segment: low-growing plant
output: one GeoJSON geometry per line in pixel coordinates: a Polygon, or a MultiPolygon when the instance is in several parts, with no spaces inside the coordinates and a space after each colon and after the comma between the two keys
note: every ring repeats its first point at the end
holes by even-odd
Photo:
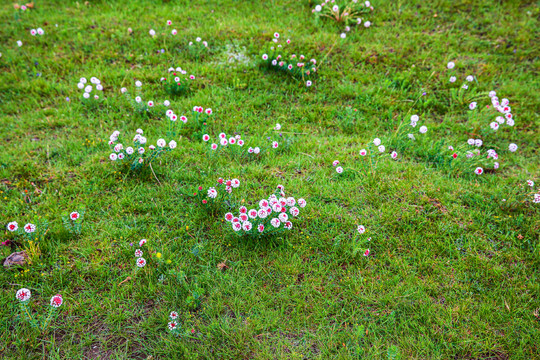
{"type": "Polygon", "coordinates": [[[62,220],[64,227],[69,233],[73,235],[80,236],[82,229],[82,225],[84,217],[85,212],[84,208],[78,211],[74,211],[69,214],[66,213],[62,215],[62,220]]]}
{"type": "Polygon", "coordinates": [[[172,67],[168,69],[168,73],[167,77],[161,78],[164,90],[169,94],[173,96],[179,96],[188,94],[191,90],[192,84],[195,80],[195,76],[191,74],[187,76],[187,71],[183,70],[182,68],[178,67],[176,69],[172,67]]]}
{"type": "Polygon", "coordinates": [[[369,1],[362,2],[357,0],[334,1],[325,0],[320,4],[315,6],[311,11],[319,18],[330,19],[339,24],[344,26],[344,31],[341,35],[342,39],[346,37],[346,32],[349,32],[352,26],[363,24],[365,28],[369,28],[371,25],[371,21],[363,19],[359,16],[373,12],[374,8],[369,1]]]}
{"type": "Polygon", "coordinates": [[[176,148],[177,144],[176,141],[172,140],[168,143],[163,139],[158,139],[155,145],[148,145],[148,152],[144,147],[148,141],[143,135],[143,129],[138,129],[133,139],[132,146],[125,147],[119,140],[120,131],[114,131],[110,138],[109,144],[112,151],[108,158],[120,167],[120,170],[128,170],[138,172],[146,168],[152,168],[152,162],[164,154],[176,148]]]}
{"type": "Polygon", "coordinates": [[[237,189],[240,185],[240,181],[236,178],[231,180],[227,179],[219,178],[216,184],[205,190],[203,186],[199,186],[196,191],[191,194],[185,194],[195,199],[197,203],[202,205],[203,208],[209,212],[217,212],[223,209],[232,209],[236,204],[235,198],[233,196],[233,189],[237,189]]]}
{"type": "Polygon", "coordinates": [[[103,91],[103,87],[100,80],[94,76],[90,80],[91,84],[88,83],[86,78],[82,77],[77,85],[78,89],[82,90],[84,91],[81,97],[81,103],[85,106],[89,108],[94,109],[98,107],[103,102],[104,98],[100,97],[98,93],[103,91]]]}
{"type": "Polygon", "coordinates": [[[167,99],[162,103],[157,103],[152,100],[147,101],[143,101],[142,96],[142,82],[137,80],[135,83],[135,98],[132,98],[126,87],[121,89],[121,93],[125,95],[124,96],[132,108],[134,112],[142,116],[151,117],[155,117],[163,114],[167,111],[167,107],[171,104],[167,99]]]}
{"type": "Polygon", "coordinates": [[[16,299],[19,300],[19,307],[22,317],[29,323],[31,327],[38,329],[41,333],[45,333],[47,330],[51,322],[56,315],[59,307],[63,304],[63,300],[62,296],[58,294],[53,296],[50,300],[50,308],[48,313],[46,317],[39,317],[38,315],[32,314],[31,310],[29,306],[29,302],[31,297],[31,291],[25,288],[21,288],[16,293],[16,299]]]}
{"type": "Polygon", "coordinates": [[[207,41],[203,41],[200,37],[196,37],[195,42],[190,41],[188,44],[187,51],[188,53],[190,58],[198,61],[202,59],[207,55],[210,53],[210,52],[207,41]]]}

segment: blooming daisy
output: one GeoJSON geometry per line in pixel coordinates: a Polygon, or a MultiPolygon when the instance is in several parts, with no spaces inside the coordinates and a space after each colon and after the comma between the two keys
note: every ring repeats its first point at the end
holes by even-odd
{"type": "Polygon", "coordinates": [[[453,69],[455,67],[455,63],[451,61],[452,62],[448,62],[447,67],[449,69],[453,69]]]}
{"type": "Polygon", "coordinates": [[[13,232],[18,230],[18,223],[14,221],[15,222],[12,222],[8,223],[7,228],[8,231],[13,232]]]}
{"type": "Polygon", "coordinates": [[[24,231],[27,233],[31,233],[35,232],[36,228],[37,227],[33,224],[29,223],[24,226],[24,231]]]}
{"type": "Polygon", "coordinates": [[[379,146],[381,144],[381,140],[379,138],[375,138],[373,141],[373,143],[375,146],[379,146]]]}
{"type": "Polygon", "coordinates": [[[285,213],[283,212],[279,214],[278,217],[281,222],[284,222],[288,220],[288,215],[285,213]]]}
{"type": "Polygon", "coordinates": [[[70,218],[72,221],[76,221],[78,218],[79,220],[80,214],[77,212],[73,212],[70,214],[70,218]]]}
{"type": "Polygon", "coordinates": [[[490,126],[493,130],[497,130],[499,127],[499,123],[495,122],[491,122],[490,125],[490,126]]]}
{"type": "Polygon", "coordinates": [[[157,146],[162,148],[166,146],[166,141],[163,139],[158,139],[157,142],[157,146]]]}
{"type": "Polygon", "coordinates": [[[449,82],[452,83],[453,83],[457,80],[455,76],[451,76],[449,79],[449,82]]]}
{"type": "Polygon", "coordinates": [[[365,23],[364,21],[364,27],[368,28],[369,27],[371,26],[371,22],[370,21],[366,21],[365,23]]]}
{"type": "Polygon", "coordinates": [[[393,151],[391,154],[391,156],[393,159],[397,159],[398,155],[397,152],[393,151]]]}
{"type": "Polygon", "coordinates": [[[340,166],[339,166],[336,168],[336,172],[339,174],[341,174],[343,172],[343,168],[340,166]]]}
{"type": "Polygon", "coordinates": [[[55,308],[56,308],[60,307],[63,303],[63,299],[61,295],[59,294],[57,294],[52,297],[50,301],[50,305],[55,308]]]}
{"type": "Polygon", "coordinates": [[[380,152],[382,153],[385,152],[385,146],[383,145],[382,145],[378,146],[379,153],[380,152]]]}
{"type": "Polygon", "coordinates": [[[153,107],[154,106],[154,102],[150,100],[150,102],[149,100],[147,104],[149,107],[153,107]]]}
{"type": "Polygon", "coordinates": [[[304,198],[299,198],[301,199],[298,199],[298,205],[302,208],[304,208],[307,204],[306,200],[302,199],[304,198]]]}
{"type": "Polygon", "coordinates": [[[256,218],[258,214],[257,210],[253,209],[251,209],[248,211],[248,215],[251,219],[255,219],[256,218]]]}
{"type": "Polygon", "coordinates": [[[482,146],[483,142],[481,139],[476,139],[475,142],[475,146],[479,147],[482,146]]]}
{"type": "Polygon", "coordinates": [[[228,212],[230,213],[226,213],[225,216],[225,220],[229,222],[233,220],[234,217],[232,213],[228,212]]]}
{"type": "Polygon", "coordinates": [[[177,327],[177,322],[173,321],[172,321],[168,323],[168,329],[171,331],[175,330],[177,327]]]}
{"type": "Polygon", "coordinates": [[[34,36],[38,33],[37,32],[35,29],[31,29],[30,32],[31,35],[34,36]]]}
{"type": "Polygon", "coordinates": [[[299,215],[299,210],[298,208],[293,206],[293,207],[290,208],[289,211],[292,216],[295,217],[299,215]]]}
{"type": "Polygon", "coordinates": [[[309,87],[312,85],[312,81],[308,80],[306,83],[306,86],[309,87]]]}
{"type": "Polygon", "coordinates": [[[173,311],[172,311],[169,316],[171,319],[172,320],[176,320],[178,317],[179,316],[177,312],[173,311]]]}
{"type": "Polygon", "coordinates": [[[511,143],[510,145],[509,143],[509,151],[511,152],[515,152],[518,148],[518,147],[515,143],[511,143]]]}
{"type": "Polygon", "coordinates": [[[251,222],[247,221],[244,221],[242,225],[242,229],[247,232],[251,230],[252,228],[252,226],[251,222]]]}
{"type": "Polygon", "coordinates": [[[136,265],[140,268],[144,267],[146,264],[146,260],[144,258],[140,257],[136,259],[136,265]]]}
{"type": "Polygon", "coordinates": [[[16,293],[16,297],[19,301],[23,302],[29,300],[31,297],[31,292],[30,290],[25,288],[20,288],[16,293]]]}
{"type": "Polygon", "coordinates": [[[360,150],[359,154],[362,156],[364,156],[368,153],[367,152],[365,149],[361,149],[363,150],[360,150]]]}
{"type": "Polygon", "coordinates": [[[169,143],[170,150],[171,149],[175,149],[177,145],[176,141],[172,140],[169,143]]]}
{"type": "Polygon", "coordinates": [[[358,225],[357,230],[360,234],[363,234],[366,230],[364,226],[362,225],[358,225]]]}
{"type": "Polygon", "coordinates": [[[239,222],[233,222],[232,225],[232,227],[234,231],[238,231],[242,229],[242,224],[239,222]]]}
{"type": "Polygon", "coordinates": [[[272,218],[270,222],[272,226],[275,226],[273,227],[278,228],[280,225],[280,220],[277,218],[272,218]]]}
{"type": "Polygon", "coordinates": [[[471,102],[469,105],[470,110],[472,110],[476,108],[477,106],[477,102],[471,102]]]}
{"type": "Polygon", "coordinates": [[[211,149],[214,150],[216,150],[218,147],[218,145],[214,143],[211,145],[211,149]]]}
{"type": "Polygon", "coordinates": [[[263,224],[259,224],[257,227],[257,228],[260,233],[264,232],[265,227],[264,226],[263,224]]]}
{"type": "Polygon", "coordinates": [[[267,54],[263,54],[262,57],[262,59],[266,61],[268,59],[268,55],[267,54]]]}
{"type": "Polygon", "coordinates": [[[135,257],[139,258],[143,256],[143,251],[139,249],[136,249],[134,253],[135,257]]]}
{"type": "Polygon", "coordinates": [[[217,192],[215,188],[212,187],[208,189],[207,196],[211,198],[216,198],[217,196],[217,192]]]}
{"type": "Polygon", "coordinates": [[[287,220],[284,224],[284,228],[289,230],[292,229],[292,222],[288,221],[287,220]]]}
{"type": "Polygon", "coordinates": [[[133,154],[134,150],[132,147],[128,147],[127,149],[126,147],[126,153],[129,155],[133,154]]]}
{"type": "Polygon", "coordinates": [[[478,166],[475,170],[475,174],[479,175],[483,174],[484,171],[483,168],[479,167],[478,166]]]}
{"type": "Polygon", "coordinates": [[[419,130],[420,133],[425,134],[427,131],[428,130],[426,126],[421,126],[419,130]]]}
{"type": "Polygon", "coordinates": [[[475,78],[471,75],[470,75],[466,77],[466,79],[468,82],[472,82],[474,79],[475,78]]]}
{"type": "Polygon", "coordinates": [[[238,188],[240,185],[240,181],[237,179],[232,179],[231,184],[232,187],[234,188],[238,188]]]}

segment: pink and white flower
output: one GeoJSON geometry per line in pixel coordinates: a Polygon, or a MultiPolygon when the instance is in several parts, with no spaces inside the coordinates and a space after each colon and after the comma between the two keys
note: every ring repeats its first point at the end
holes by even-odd
{"type": "Polygon", "coordinates": [[[362,225],[358,225],[357,230],[360,234],[363,234],[366,230],[364,226],[362,225]]]}
{"type": "Polygon", "coordinates": [[[31,223],[27,223],[24,227],[24,231],[27,233],[34,233],[36,231],[36,227],[35,225],[31,223]]]}
{"type": "Polygon", "coordinates": [[[479,175],[483,174],[484,171],[483,168],[479,167],[478,166],[475,170],[475,174],[479,175]]]}
{"type": "Polygon", "coordinates": [[[31,292],[30,290],[25,288],[20,288],[16,293],[16,298],[20,301],[22,302],[27,301],[31,298],[31,292]]]}
{"type": "Polygon", "coordinates": [[[276,228],[278,228],[280,225],[280,220],[277,218],[272,218],[270,222],[272,223],[270,224],[276,228]]]}
{"type": "Polygon", "coordinates": [[[172,311],[169,316],[171,320],[176,320],[178,317],[179,316],[177,312],[176,311],[172,311]]]}
{"type": "Polygon", "coordinates": [[[144,267],[146,264],[146,260],[142,257],[138,257],[136,261],[136,265],[140,268],[144,267]]]}
{"type": "Polygon", "coordinates": [[[8,231],[13,232],[18,230],[18,223],[15,221],[8,223],[7,228],[8,231]]]}
{"type": "Polygon", "coordinates": [[[75,221],[79,219],[80,215],[78,212],[72,212],[70,215],[70,219],[73,221],[75,221]]]}
{"type": "Polygon", "coordinates": [[[55,308],[56,308],[60,307],[63,303],[63,299],[61,295],[59,294],[57,294],[53,296],[50,301],[50,305],[55,308]]]}

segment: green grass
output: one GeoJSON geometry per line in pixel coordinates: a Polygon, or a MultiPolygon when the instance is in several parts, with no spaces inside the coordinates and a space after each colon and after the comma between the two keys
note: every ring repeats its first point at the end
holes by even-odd
{"type": "MultiPolygon", "coordinates": [[[[353,29],[343,41],[338,25],[315,21],[309,1],[137,1],[36,2],[36,7],[17,20],[11,3],[2,4],[0,15],[0,224],[18,220],[20,226],[39,217],[48,220],[51,228],[40,245],[41,256],[28,266],[0,270],[0,357],[7,359],[269,359],[540,359],[540,279],[539,205],[530,202],[506,205],[502,199],[529,179],[539,183],[539,7],[535,2],[451,1],[373,1],[372,27],[353,29]],[[144,100],[170,100],[177,115],[188,114],[195,104],[215,110],[207,131],[210,135],[240,133],[245,139],[257,139],[279,122],[285,135],[294,140],[291,146],[259,161],[239,162],[227,157],[208,157],[208,147],[188,130],[175,139],[179,146],[154,164],[155,174],[120,174],[109,160],[108,137],[116,129],[127,138],[141,127],[151,143],[164,136],[168,126],[161,117],[144,118],[134,112],[119,90],[124,86],[133,91],[135,79],[143,81],[144,100]],[[465,106],[448,100],[446,62],[455,61],[459,76],[476,75],[481,93],[493,90],[510,101],[517,125],[511,130],[500,131],[492,143],[502,150],[501,169],[492,175],[453,174],[427,160],[431,143],[443,139],[454,147],[480,135],[465,106]],[[241,179],[238,200],[248,204],[269,195],[281,183],[289,196],[303,197],[309,202],[287,236],[256,240],[235,237],[223,221],[224,210],[211,215],[185,195],[200,185],[211,186],[218,177],[241,179]],[[372,176],[335,177],[331,161],[339,159],[345,167],[358,168],[359,150],[377,136],[387,144],[399,120],[417,112],[429,130],[419,146],[401,151],[398,162],[385,158],[372,176]],[[260,68],[259,60],[275,30],[291,40],[297,52],[318,60],[318,74],[311,89],[283,74],[260,68]],[[21,286],[33,290],[32,311],[44,315],[51,295],[61,293],[65,301],[48,331],[41,335],[21,319],[14,295],[21,286]],[[170,66],[180,66],[199,78],[188,96],[173,99],[166,94],[158,81],[170,66]],[[98,110],[82,107],[77,82],[82,77],[102,79],[107,100],[98,110]],[[81,237],[71,236],[62,226],[61,214],[85,207],[86,213],[81,237]],[[352,255],[358,224],[366,225],[371,256],[352,255]],[[171,310],[180,312],[179,325],[195,333],[189,338],[173,337],[166,328],[171,310]],[[187,43],[199,36],[208,41],[210,52],[198,60],[187,52],[187,43]],[[150,240],[144,249],[149,265],[135,272],[134,244],[143,238],[150,240]],[[169,18],[179,34],[164,44],[161,35],[152,40],[147,31],[164,32],[169,18]],[[248,61],[227,63],[230,51],[243,53],[248,61]],[[344,117],[347,105],[358,110],[355,122],[344,117]],[[46,35],[31,37],[29,29],[43,27],[46,35]],[[515,154],[504,151],[510,141],[520,146],[515,154]],[[190,300],[193,290],[202,293],[199,305],[190,300]]],[[[9,247],[0,246],[0,259],[29,245],[20,241],[9,247]]],[[[5,229],[1,241],[13,238],[5,229]]]]}

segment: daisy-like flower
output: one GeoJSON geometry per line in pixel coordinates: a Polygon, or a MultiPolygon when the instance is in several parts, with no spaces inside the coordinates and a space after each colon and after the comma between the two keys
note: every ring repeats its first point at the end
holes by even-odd
{"type": "Polygon", "coordinates": [[[299,214],[299,209],[297,207],[293,206],[289,209],[290,214],[294,217],[298,216],[299,214]]]}
{"type": "Polygon", "coordinates": [[[466,77],[466,79],[468,82],[472,82],[474,79],[475,78],[471,75],[470,75],[466,77]]]}
{"type": "Polygon", "coordinates": [[[533,187],[534,187],[534,182],[532,180],[528,180],[527,183],[528,186],[533,187]]]}
{"type": "Polygon", "coordinates": [[[138,149],[138,153],[142,155],[145,151],[146,150],[142,147],[141,147],[139,148],[138,149]]]}
{"type": "Polygon", "coordinates": [[[322,9],[321,5],[316,5],[314,9],[316,12],[320,12],[322,9]]]}
{"type": "Polygon", "coordinates": [[[492,122],[491,124],[490,122],[490,126],[493,130],[497,130],[499,128],[499,124],[496,122],[492,122]]]}
{"type": "Polygon", "coordinates": [[[257,227],[257,228],[260,233],[264,232],[265,227],[264,226],[263,224],[259,224],[257,227]]]}
{"type": "Polygon", "coordinates": [[[335,160],[335,162],[334,160],[332,164],[335,168],[335,166],[339,165],[339,161],[338,160],[335,160]]]}
{"type": "Polygon", "coordinates": [[[285,221],[284,224],[284,228],[288,230],[292,229],[293,225],[292,226],[292,222],[288,221],[285,221]]]}
{"type": "Polygon", "coordinates": [[[236,143],[236,138],[232,137],[230,138],[229,139],[229,143],[233,145],[236,143]]]}
{"type": "Polygon", "coordinates": [[[7,228],[8,231],[13,232],[18,230],[18,223],[15,221],[13,222],[8,223],[7,228]]]}
{"type": "Polygon", "coordinates": [[[483,168],[479,167],[478,166],[475,170],[475,174],[479,175],[483,174],[484,171],[483,168]]]}
{"type": "Polygon", "coordinates": [[[142,86],[142,82],[137,80],[135,83],[136,87],[141,87],[142,86]]]}
{"type": "Polygon", "coordinates": [[[156,34],[155,30],[151,29],[149,31],[150,36],[154,37],[156,34]]]}
{"type": "Polygon", "coordinates": [[[92,91],[92,87],[91,85],[87,85],[84,90],[86,93],[90,93],[92,91]]]}
{"type": "Polygon", "coordinates": [[[272,226],[276,228],[278,228],[279,227],[281,223],[279,219],[277,218],[273,218],[272,220],[271,218],[271,222],[270,220],[272,226]]]}
{"type": "Polygon", "coordinates": [[[511,152],[515,152],[518,148],[518,147],[515,143],[511,143],[510,145],[509,143],[509,151],[511,152]]]}
{"type": "Polygon", "coordinates": [[[154,102],[151,100],[150,101],[149,100],[147,104],[149,107],[153,107],[154,106],[154,102]]]}
{"type": "Polygon", "coordinates": [[[364,226],[362,225],[358,225],[357,230],[360,234],[363,234],[366,230],[364,226]]]}
{"type": "Polygon", "coordinates": [[[237,143],[239,146],[243,146],[244,145],[244,141],[241,139],[239,139],[237,143]]]}
{"type": "Polygon", "coordinates": [[[30,32],[31,35],[34,36],[38,33],[37,32],[35,29],[31,29],[30,32]]]}
{"type": "Polygon", "coordinates": [[[463,84],[462,88],[466,90],[467,88],[468,90],[468,85],[467,84],[463,84]]]}
{"type": "Polygon", "coordinates": [[[370,21],[366,21],[365,23],[364,21],[364,27],[369,28],[371,26],[371,22],[370,21]]]}
{"type": "Polygon", "coordinates": [[[232,222],[232,227],[234,231],[238,231],[242,229],[242,224],[239,222],[232,222]]]}
{"type": "Polygon", "coordinates": [[[362,156],[366,156],[367,152],[365,149],[361,149],[363,150],[360,150],[359,154],[362,156]]]}
{"type": "Polygon", "coordinates": [[[391,154],[391,156],[393,159],[397,159],[398,155],[397,152],[393,151],[391,154]]]}
{"type": "Polygon", "coordinates": [[[223,137],[220,141],[220,144],[223,146],[227,146],[228,142],[228,140],[224,138],[223,137]]]}
{"type": "Polygon", "coordinates": [[[195,77],[194,75],[190,75],[189,77],[192,81],[193,79],[194,81],[195,77]]]}
{"type": "Polygon", "coordinates": [[[537,194],[534,194],[533,202],[536,203],[540,203],[540,194],[536,193],[537,194]]]}
{"type": "Polygon", "coordinates": [[[498,162],[494,162],[494,169],[498,169],[499,167],[499,163],[498,162]]]}
{"type": "Polygon", "coordinates": [[[278,142],[277,141],[273,141],[272,143],[272,147],[274,148],[278,148],[278,142]]]}
{"type": "Polygon", "coordinates": [[[204,142],[205,140],[205,142],[209,141],[210,137],[208,134],[204,134],[202,138],[204,142]]]}
{"type": "Polygon", "coordinates": [[[207,115],[211,115],[213,111],[212,110],[211,108],[207,108],[205,111],[205,112],[207,115]]]}
{"type": "Polygon", "coordinates": [[[139,96],[138,95],[135,99],[135,100],[137,103],[141,103],[142,102],[142,98],[139,96]]]}
{"type": "Polygon", "coordinates": [[[164,139],[158,139],[157,142],[157,146],[162,148],[166,146],[167,143],[166,142],[164,139]]]}
{"type": "Polygon", "coordinates": [[[482,146],[483,142],[481,139],[476,139],[475,142],[475,146],[479,147],[482,146]]]}
{"type": "Polygon", "coordinates": [[[268,61],[268,55],[267,54],[263,54],[262,57],[262,59],[266,61],[267,59],[268,61]]]}
{"type": "Polygon", "coordinates": [[[30,290],[25,288],[20,288],[16,293],[16,299],[17,299],[22,302],[27,301],[31,298],[31,292],[30,290]]]}
{"type": "Polygon", "coordinates": [[[375,146],[379,146],[381,144],[381,140],[379,138],[375,138],[373,141],[373,143],[375,146]]]}
{"type": "Polygon", "coordinates": [[[233,220],[234,216],[233,214],[229,212],[230,213],[226,213],[225,216],[225,220],[229,222],[233,220]]]}
{"type": "Polygon", "coordinates": [[[251,230],[252,228],[252,226],[251,222],[247,221],[244,221],[242,225],[242,229],[247,232],[251,230]]]}
{"type": "Polygon", "coordinates": [[[382,145],[378,146],[379,153],[380,152],[382,153],[385,152],[385,146],[383,145],[382,145]]]}
{"type": "MultiPolygon", "coordinates": [[[[232,179],[231,182],[231,186],[234,188],[238,188],[240,185],[240,181],[237,179],[232,179]]],[[[244,206],[243,208],[245,208],[244,206]]],[[[245,214],[245,211],[244,212],[245,214]]]]}
{"type": "Polygon", "coordinates": [[[451,76],[449,79],[449,82],[452,83],[453,83],[457,80],[455,76],[451,76]]]}
{"type": "Polygon", "coordinates": [[[73,221],[75,221],[79,219],[80,218],[80,214],[77,212],[72,212],[70,215],[70,219],[73,221]]]}
{"type": "Polygon", "coordinates": [[[303,199],[303,198],[299,198],[301,199],[298,199],[298,206],[301,206],[299,207],[304,208],[307,204],[306,200],[303,199]]]}
{"type": "Polygon", "coordinates": [[[121,87],[121,93],[123,94],[127,92],[127,88],[123,87],[122,89],[121,87]]]}
{"type": "Polygon", "coordinates": [[[508,124],[506,125],[513,126],[514,126],[515,123],[513,119],[507,119],[506,123],[508,124]]]}
{"type": "Polygon", "coordinates": [[[132,147],[128,147],[127,149],[126,147],[126,153],[129,155],[133,154],[134,150],[132,147]]]}
{"type": "Polygon", "coordinates": [[[138,257],[136,261],[136,265],[140,268],[144,267],[146,264],[146,260],[142,257],[138,257]]]}
{"type": "Polygon", "coordinates": [[[178,146],[177,145],[176,141],[172,140],[169,143],[169,147],[170,149],[174,149],[178,146]]]}
{"type": "Polygon", "coordinates": [[[37,34],[41,36],[42,35],[44,34],[44,30],[42,28],[38,28],[37,30],[37,34]]]}
{"type": "Polygon", "coordinates": [[[453,69],[455,67],[455,63],[451,61],[452,62],[448,62],[447,67],[449,69],[453,69]]]}
{"type": "Polygon", "coordinates": [[[143,256],[143,251],[139,249],[136,249],[134,253],[135,257],[139,258],[143,256]]]}
{"type": "Polygon", "coordinates": [[[139,246],[141,247],[148,242],[147,241],[146,239],[141,239],[139,242],[139,246]]]}
{"type": "Polygon", "coordinates": [[[251,209],[248,211],[248,215],[251,219],[255,219],[256,218],[258,214],[257,210],[253,209],[251,209]]]}
{"type": "Polygon", "coordinates": [[[312,81],[308,80],[306,83],[306,86],[309,87],[312,85],[312,81]]]}
{"type": "Polygon", "coordinates": [[[467,141],[468,145],[472,145],[471,146],[475,144],[475,140],[471,138],[472,139],[468,139],[467,141]]]}
{"type": "Polygon", "coordinates": [[[425,134],[427,131],[428,130],[426,126],[421,126],[419,130],[420,133],[425,134]]]}
{"type": "Polygon", "coordinates": [[[477,106],[477,102],[471,102],[469,106],[470,110],[472,110],[476,108],[477,106]]]}
{"type": "Polygon", "coordinates": [[[177,323],[176,321],[172,321],[168,323],[168,328],[170,331],[174,331],[177,327],[177,323]]]}
{"type": "Polygon", "coordinates": [[[288,219],[288,215],[285,213],[283,212],[279,214],[278,217],[281,222],[286,222],[288,219]]]}
{"type": "Polygon", "coordinates": [[[286,200],[286,205],[290,207],[290,206],[294,206],[296,203],[295,199],[292,197],[288,197],[286,200]]]}
{"type": "Polygon", "coordinates": [[[181,116],[180,119],[183,123],[187,123],[187,117],[185,116],[181,116]]]}
{"type": "Polygon", "coordinates": [[[24,226],[24,231],[27,233],[31,233],[35,232],[36,228],[35,224],[29,223],[24,226]]]}
{"type": "Polygon", "coordinates": [[[344,39],[346,38],[346,33],[341,33],[340,36],[343,40],[344,39]]]}
{"type": "Polygon", "coordinates": [[[167,107],[170,106],[170,101],[169,100],[165,100],[163,104],[163,105],[167,107]]]}
{"type": "Polygon", "coordinates": [[[179,316],[177,312],[176,311],[172,311],[169,316],[171,320],[176,320],[178,317],[179,316]]]}
{"type": "Polygon", "coordinates": [[[18,47],[22,47],[23,44],[22,41],[19,40],[16,42],[18,47]]]}
{"type": "Polygon", "coordinates": [[[212,187],[208,189],[207,196],[211,198],[216,198],[217,196],[217,192],[215,188],[212,187]]]}
{"type": "Polygon", "coordinates": [[[501,105],[504,106],[508,106],[509,104],[509,100],[507,98],[503,98],[501,101],[501,105]]]}
{"type": "Polygon", "coordinates": [[[490,98],[492,98],[496,96],[496,92],[494,91],[490,91],[488,95],[489,95],[490,98]]]}
{"type": "MultiPolygon", "coordinates": [[[[266,209],[260,209],[257,213],[257,214],[259,217],[259,218],[263,219],[267,217],[268,213],[266,209]]],[[[269,207],[268,210],[269,208],[271,212],[271,210],[269,207]]]]}
{"type": "Polygon", "coordinates": [[[339,10],[339,6],[338,5],[334,5],[332,8],[333,13],[334,12],[338,12],[339,10]]]}
{"type": "Polygon", "coordinates": [[[55,308],[56,308],[60,307],[63,303],[63,299],[61,295],[59,294],[57,294],[53,296],[50,301],[50,305],[55,308]]]}
{"type": "Polygon", "coordinates": [[[291,64],[290,64],[286,67],[290,70],[294,69],[293,68],[293,65],[291,64]]]}
{"type": "Polygon", "coordinates": [[[254,149],[254,153],[257,154],[261,153],[260,152],[260,148],[259,147],[255,147],[254,149]]]}
{"type": "Polygon", "coordinates": [[[211,149],[214,150],[216,150],[218,147],[218,145],[214,143],[211,145],[211,149]]]}

